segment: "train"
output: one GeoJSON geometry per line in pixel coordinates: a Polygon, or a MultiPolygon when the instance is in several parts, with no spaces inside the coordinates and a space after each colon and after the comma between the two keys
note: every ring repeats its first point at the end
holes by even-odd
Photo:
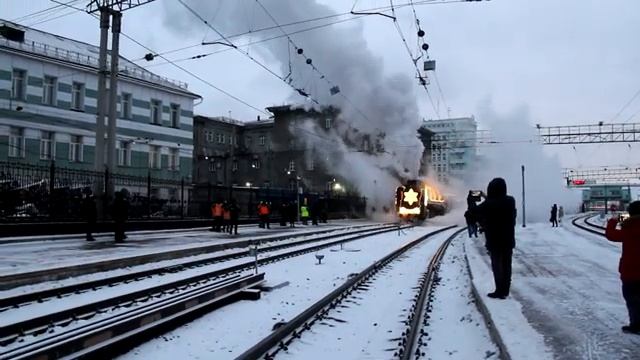
{"type": "Polygon", "coordinates": [[[444,215],[448,209],[448,204],[446,199],[437,187],[430,185],[423,181],[414,179],[408,180],[402,185],[396,188],[395,201],[395,210],[398,217],[403,220],[415,222],[418,221],[423,221],[430,217],[444,215]]]}

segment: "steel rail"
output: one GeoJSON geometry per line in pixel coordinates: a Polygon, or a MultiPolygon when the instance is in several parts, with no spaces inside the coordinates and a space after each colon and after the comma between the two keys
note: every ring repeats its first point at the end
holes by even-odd
{"type": "MultiPolygon", "coordinates": [[[[587,218],[591,217],[591,215],[585,215],[587,216],[577,217],[572,220],[572,224],[578,228],[580,229],[596,235],[603,236],[604,238],[605,234],[601,231],[595,230],[594,227],[595,224],[590,224],[585,221],[585,225],[586,224],[590,226],[585,226],[578,223],[579,220],[584,220],[587,218]]],[[[596,227],[599,228],[603,228],[601,227],[596,227]]]]}
{"type": "MultiPolygon", "coordinates": [[[[145,302],[169,292],[173,289],[177,289],[199,285],[200,283],[227,276],[243,271],[254,268],[256,262],[253,260],[225,268],[211,271],[194,276],[147,288],[95,302],[65,309],[61,311],[32,318],[6,325],[0,329],[0,346],[4,346],[12,343],[26,334],[38,335],[58,326],[66,326],[74,320],[79,318],[85,320],[103,312],[108,308],[116,307],[129,302],[145,302]]],[[[365,231],[357,231],[358,234],[334,234],[327,238],[346,237],[345,238],[295,250],[281,254],[274,255],[266,258],[258,259],[258,264],[261,265],[284,260],[293,256],[297,256],[342,243],[348,242],[383,233],[396,230],[397,226],[386,226],[381,228],[369,229],[365,231]]],[[[303,240],[304,243],[321,241],[317,239],[303,240]]]]}
{"type": "MultiPolygon", "coordinates": [[[[117,284],[147,278],[154,276],[182,271],[211,264],[245,257],[249,255],[249,250],[231,254],[215,256],[197,260],[188,261],[178,264],[171,265],[145,270],[131,272],[126,274],[102,278],[81,283],[47,289],[0,298],[0,313],[10,308],[15,308],[21,305],[36,302],[42,302],[51,298],[60,298],[70,294],[93,290],[106,286],[113,286],[117,284]]],[[[336,237],[336,234],[330,234],[316,238],[300,241],[293,243],[281,244],[258,249],[259,252],[272,251],[312,242],[321,241],[336,237]]],[[[294,239],[299,237],[310,236],[332,232],[340,231],[340,229],[333,229],[333,230],[314,233],[297,234],[286,238],[262,239],[265,242],[273,242],[294,239]]],[[[351,231],[340,233],[340,236],[356,234],[372,230],[372,226],[363,230],[359,227],[355,227],[356,231],[351,231]]],[[[250,244],[255,244],[259,241],[250,241],[250,244]]],[[[0,328],[0,339],[2,333],[0,328]]]]}
{"type": "Polygon", "coordinates": [[[404,331],[399,344],[399,348],[395,355],[404,360],[410,360],[414,355],[418,357],[421,355],[420,347],[424,345],[422,338],[426,334],[419,330],[427,324],[430,317],[429,313],[431,309],[433,297],[434,281],[445,253],[453,239],[454,239],[467,228],[461,228],[448,237],[438,249],[430,261],[425,272],[419,282],[420,291],[415,301],[410,310],[407,320],[409,324],[406,331],[404,331]]]}
{"type": "Polygon", "coordinates": [[[393,260],[424,241],[436,235],[456,227],[454,226],[450,226],[431,232],[418,238],[408,243],[377,261],[356,275],[352,277],[343,284],[292,319],[237,357],[236,359],[245,360],[250,360],[262,358],[267,359],[272,359],[279,351],[288,349],[288,346],[294,339],[299,337],[301,332],[309,329],[312,324],[326,314],[342,300],[348,296],[363,282],[369,279],[393,260]],[[269,353],[270,350],[276,348],[273,353],[269,353]]]}
{"type": "Polygon", "coordinates": [[[195,289],[141,308],[136,308],[97,323],[91,323],[36,343],[31,343],[23,347],[13,349],[0,355],[0,360],[11,359],[48,359],[65,357],[77,359],[82,358],[94,359],[99,358],[110,358],[142,342],[151,337],[162,333],[171,328],[189,321],[238,295],[246,289],[257,286],[264,281],[264,273],[251,275],[240,276],[230,280],[217,283],[203,289],[195,289]]]}

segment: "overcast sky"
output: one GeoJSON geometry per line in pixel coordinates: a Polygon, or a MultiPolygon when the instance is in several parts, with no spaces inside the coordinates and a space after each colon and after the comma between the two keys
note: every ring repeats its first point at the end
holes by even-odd
{"type": "MultiPolygon", "coordinates": [[[[452,117],[475,115],[483,127],[481,107],[489,103],[495,113],[511,114],[517,109],[528,109],[529,123],[548,125],[593,124],[599,122],[640,122],[640,96],[615,119],[615,116],[640,88],[640,46],[637,38],[640,33],[640,0],[495,0],[469,3],[442,3],[415,6],[430,47],[429,56],[437,61],[437,74],[445,100],[441,100],[433,75],[429,87],[441,117],[447,117],[446,101],[452,117]]],[[[303,100],[291,94],[291,88],[237,52],[228,51],[195,60],[178,63],[257,108],[303,100]]],[[[191,15],[174,0],[158,0],[153,3],[125,12],[122,31],[159,53],[216,39],[216,35],[193,17],[194,27],[189,31],[177,31],[172,21],[191,15]]],[[[385,73],[414,76],[412,64],[390,19],[379,16],[369,16],[335,26],[352,27],[354,34],[361,32],[371,52],[383,60],[385,73]]],[[[197,114],[230,116],[248,121],[262,114],[220,93],[169,64],[149,66],[150,71],[188,82],[191,90],[203,96],[204,102],[195,109],[197,114]]],[[[547,148],[548,152],[558,154],[564,166],[639,164],[640,145],[577,145],[547,148]]],[[[85,14],[67,9],[59,9],[54,14],[26,19],[21,24],[95,44],[99,41],[98,21],[85,14]],[[72,15],[50,19],[68,13],[72,15]]],[[[0,16],[11,21],[56,4],[48,0],[1,0],[0,16]]],[[[416,39],[413,15],[408,6],[398,10],[398,20],[414,52],[416,39]]],[[[423,118],[438,118],[436,112],[417,83],[414,95],[423,118]]],[[[248,52],[283,76],[280,65],[262,49],[264,43],[248,47],[248,52]]],[[[253,0],[226,0],[246,4],[242,24],[248,28],[262,11],[253,0]]],[[[166,55],[172,60],[224,49],[214,45],[197,47],[166,55]]],[[[223,28],[235,19],[225,18],[224,11],[213,6],[201,16],[223,28]]],[[[122,39],[122,54],[132,60],[141,58],[148,51],[126,39],[122,39]]],[[[331,59],[313,53],[314,44],[304,43],[304,34],[296,38],[321,70],[331,59]]],[[[338,12],[350,11],[353,1],[338,0],[319,0],[338,12]]],[[[359,0],[356,6],[361,9],[388,5],[389,1],[359,0]]],[[[302,79],[306,87],[312,89],[317,78],[302,79]]],[[[260,0],[268,8],[275,8],[277,0],[260,0]]],[[[281,19],[275,11],[274,16],[281,23],[304,19],[281,19]]],[[[238,44],[252,40],[250,36],[233,40],[238,44]]],[[[76,2],[81,7],[89,0],[76,2]]],[[[139,61],[144,67],[153,64],[139,61]]],[[[395,5],[407,2],[396,0],[395,5]]],[[[318,15],[307,14],[307,19],[318,15]]]]}

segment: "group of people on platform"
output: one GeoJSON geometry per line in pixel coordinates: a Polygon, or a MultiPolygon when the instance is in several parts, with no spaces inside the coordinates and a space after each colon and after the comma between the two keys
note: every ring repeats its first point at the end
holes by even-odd
{"type": "MultiPolygon", "coordinates": [[[[486,194],[481,191],[470,191],[467,200],[468,208],[464,215],[468,226],[469,237],[478,237],[478,227],[484,233],[486,241],[485,246],[490,256],[495,285],[495,291],[488,294],[490,298],[504,299],[509,296],[512,274],[512,257],[515,246],[515,229],[517,213],[515,199],[507,194],[506,182],[501,178],[495,178],[489,183],[486,194]]],[[[622,253],[619,264],[619,271],[622,284],[622,293],[628,311],[629,325],[622,326],[622,331],[626,333],[640,335],[640,201],[636,201],[629,204],[628,209],[629,217],[622,221],[617,217],[612,217],[607,223],[605,235],[609,241],[622,243],[622,253]]],[[[551,209],[551,219],[552,227],[557,227],[564,215],[564,209],[554,204],[551,209]]]]}
{"type": "MultiPolygon", "coordinates": [[[[123,243],[126,238],[125,231],[125,225],[128,218],[129,208],[128,194],[126,190],[123,189],[114,193],[114,199],[109,208],[114,224],[114,233],[115,243],[123,243]]],[[[96,241],[92,234],[96,232],[98,212],[97,211],[97,205],[95,197],[90,189],[85,189],[82,201],[82,211],[85,217],[86,241],[96,241]]]]}
{"type": "MultiPolygon", "coordinates": [[[[299,211],[300,220],[303,225],[308,225],[310,218],[313,225],[317,226],[320,222],[327,223],[328,217],[326,209],[317,202],[310,207],[303,203],[298,210],[296,202],[290,202],[282,201],[279,207],[280,225],[283,226],[295,227],[299,211]]],[[[230,202],[219,200],[212,204],[211,209],[211,213],[213,220],[213,225],[211,231],[233,234],[238,234],[238,226],[240,209],[233,198],[230,202]]],[[[270,202],[260,201],[256,208],[256,215],[258,216],[260,228],[269,229],[273,213],[270,202]]]]}

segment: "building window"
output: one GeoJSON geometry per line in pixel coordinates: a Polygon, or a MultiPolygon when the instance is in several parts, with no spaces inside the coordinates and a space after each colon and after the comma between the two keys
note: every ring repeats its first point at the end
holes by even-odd
{"type": "Polygon", "coordinates": [[[131,119],[132,117],[132,94],[126,93],[122,93],[121,98],[121,118],[126,119],[131,119]]]}
{"type": "Polygon", "coordinates": [[[245,141],[245,145],[246,147],[250,147],[252,142],[252,138],[250,136],[246,136],[245,141]]]}
{"type": "Polygon", "coordinates": [[[121,166],[131,166],[131,143],[127,141],[121,141],[120,143],[119,141],[118,156],[118,165],[121,166]]]}
{"type": "Polygon", "coordinates": [[[332,119],[330,118],[326,118],[325,121],[325,129],[330,129],[332,126],[332,119]]]}
{"type": "Polygon", "coordinates": [[[263,146],[266,144],[266,136],[264,135],[260,135],[259,139],[259,143],[262,147],[263,146]]]}
{"type": "Polygon", "coordinates": [[[82,137],[77,135],[70,135],[69,154],[69,162],[83,162],[83,150],[82,137]]]}
{"type": "Polygon", "coordinates": [[[236,160],[235,159],[232,163],[232,171],[238,171],[238,161],[236,160]]]}
{"type": "Polygon", "coordinates": [[[85,89],[85,85],[82,83],[73,82],[72,87],[72,98],[71,109],[80,111],[84,111],[84,101],[85,89]]]}
{"type": "Polygon", "coordinates": [[[14,69],[12,75],[12,97],[16,99],[24,100],[26,97],[26,71],[24,70],[14,69]]]}
{"type": "Polygon", "coordinates": [[[12,157],[16,157],[23,158],[25,155],[25,148],[24,129],[20,128],[10,127],[9,146],[8,156],[12,157]]]}
{"type": "Polygon", "coordinates": [[[158,100],[151,100],[151,122],[152,124],[161,125],[162,123],[162,102],[158,100]]]}
{"type": "Polygon", "coordinates": [[[149,167],[153,169],[160,169],[161,167],[161,150],[160,146],[149,145],[149,167]]]}
{"type": "Polygon", "coordinates": [[[216,133],[216,139],[217,143],[221,144],[224,143],[224,134],[220,133],[216,133]]]}
{"type": "Polygon", "coordinates": [[[221,161],[217,161],[216,164],[216,169],[221,169],[222,167],[222,163],[221,161]]]}
{"type": "Polygon", "coordinates": [[[292,172],[295,171],[295,161],[293,160],[292,159],[289,163],[288,171],[292,172]]]}
{"type": "Polygon", "coordinates": [[[49,76],[45,76],[43,84],[43,104],[50,105],[56,105],[56,100],[57,78],[49,76]]]}
{"type": "Polygon", "coordinates": [[[209,171],[211,172],[215,172],[215,162],[211,161],[209,163],[209,171]]]}
{"type": "Polygon", "coordinates": [[[315,161],[313,156],[310,156],[306,164],[307,164],[307,169],[308,171],[312,171],[315,170],[315,161]]]}
{"type": "Polygon", "coordinates": [[[179,170],[179,149],[175,148],[171,148],[169,152],[169,169],[175,171],[179,170]]]}
{"type": "Polygon", "coordinates": [[[214,132],[210,131],[205,131],[206,141],[210,143],[214,141],[214,132]]]}
{"type": "Polygon", "coordinates": [[[251,167],[254,169],[260,169],[261,167],[261,161],[258,159],[254,159],[253,161],[252,159],[251,167]]]}
{"type": "Polygon", "coordinates": [[[180,105],[176,104],[171,104],[170,109],[170,118],[171,126],[175,128],[179,128],[180,126],[180,105]]]}
{"type": "Polygon", "coordinates": [[[40,159],[45,160],[49,160],[53,158],[54,154],[54,135],[52,132],[42,131],[40,141],[40,159]]]}

